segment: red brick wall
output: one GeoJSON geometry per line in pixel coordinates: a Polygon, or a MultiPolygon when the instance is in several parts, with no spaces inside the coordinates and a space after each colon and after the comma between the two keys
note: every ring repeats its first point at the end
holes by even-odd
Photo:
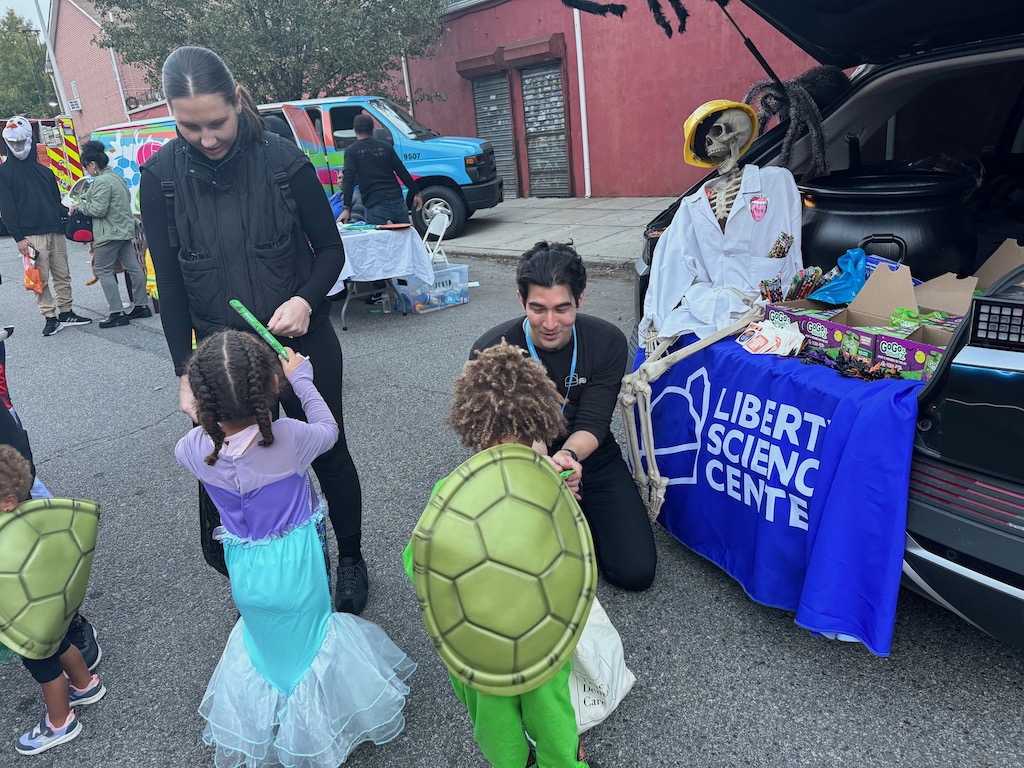
{"type": "MultiPolygon", "coordinates": [[[[75,98],[72,82],[76,87],[83,109],[72,113],[78,136],[86,136],[95,128],[127,120],[114,72],[109,50],[99,47],[93,40],[99,36],[100,28],[75,5],[79,5],[94,19],[100,19],[90,0],[76,0],[74,6],[67,0],[52,0],[53,6],[50,17],[50,32],[65,91],[69,99],[75,98]]],[[[150,89],[144,80],[145,72],[137,67],[125,64],[118,59],[118,66],[125,94],[133,95],[150,89]]]]}
{"type": "MultiPolygon", "coordinates": [[[[655,24],[643,0],[632,0],[623,19],[581,14],[593,196],[675,196],[706,173],[684,164],[682,157],[682,124],[694,108],[714,98],[742,99],[751,84],[766,77],[716,3],[697,0],[684,2],[689,12],[688,31],[669,40],[655,24]]],[[[573,14],[556,0],[508,0],[446,19],[444,35],[434,58],[412,60],[409,68],[412,89],[445,94],[447,101],[416,104],[415,118],[445,135],[475,135],[471,82],[457,75],[455,61],[488,53],[501,46],[557,32],[564,33],[566,48],[564,70],[570,125],[571,171],[577,196],[584,195],[583,155],[573,14]]],[[[781,78],[790,79],[816,63],[741,3],[730,3],[730,12],[781,78]]]]}

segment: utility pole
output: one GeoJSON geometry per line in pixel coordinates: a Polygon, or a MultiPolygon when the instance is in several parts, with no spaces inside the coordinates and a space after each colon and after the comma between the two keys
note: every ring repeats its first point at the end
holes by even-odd
{"type": "Polygon", "coordinates": [[[35,5],[39,19],[46,47],[47,55],[53,72],[54,82],[57,93],[60,103],[61,113],[71,116],[70,107],[60,74],[47,23],[42,12],[39,0],[34,0],[35,5]]]}

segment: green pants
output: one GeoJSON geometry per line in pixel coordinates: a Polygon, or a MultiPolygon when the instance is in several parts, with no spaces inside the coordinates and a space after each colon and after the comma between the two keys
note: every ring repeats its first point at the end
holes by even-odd
{"type": "Polygon", "coordinates": [[[459,699],[466,707],[474,726],[474,737],[492,768],[525,768],[529,755],[529,746],[523,731],[524,727],[536,744],[537,768],[586,768],[586,764],[578,760],[578,740],[576,716],[571,702],[568,682],[572,661],[568,661],[551,680],[534,690],[517,696],[494,696],[475,691],[450,674],[452,685],[459,699]]]}

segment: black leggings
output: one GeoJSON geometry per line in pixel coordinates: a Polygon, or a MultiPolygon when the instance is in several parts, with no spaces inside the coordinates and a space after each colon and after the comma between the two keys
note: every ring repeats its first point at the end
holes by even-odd
{"type": "Polygon", "coordinates": [[[599,568],[608,583],[626,590],[639,591],[647,589],[654,580],[657,558],[653,534],[647,513],[628,468],[620,453],[614,460],[583,473],[580,505],[591,528],[599,568]]]}
{"type": "MultiPolygon", "coordinates": [[[[337,538],[340,557],[361,557],[360,545],[361,539],[362,499],[359,477],[348,448],[344,429],[342,399],[342,378],[343,368],[342,353],[337,335],[329,321],[325,321],[302,337],[288,341],[290,347],[309,358],[314,370],[314,384],[330,409],[339,426],[339,438],[334,446],[312,462],[312,467],[318,478],[329,508],[329,516],[337,538]]],[[[292,395],[282,400],[284,411],[291,418],[306,420],[297,396],[292,395]]]]}
{"type": "Polygon", "coordinates": [[[35,681],[42,685],[52,681],[63,675],[64,671],[60,658],[71,646],[70,638],[66,635],[62,641],[57,652],[48,658],[42,659],[29,659],[21,656],[23,665],[30,673],[35,681]]]}

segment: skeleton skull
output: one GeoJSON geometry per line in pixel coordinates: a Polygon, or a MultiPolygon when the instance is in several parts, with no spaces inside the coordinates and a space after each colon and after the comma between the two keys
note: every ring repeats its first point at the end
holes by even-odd
{"type": "Polygon", "coordinates": [[[753,126],[748,114],[741,109],[731,108],[723,111],[717,118],[708,132],[705,142],[705,154],[710,160],[718,165],[719,175],[726,175],[736,168],[741,151],[749,142],[753,134],[753,126]]]}

